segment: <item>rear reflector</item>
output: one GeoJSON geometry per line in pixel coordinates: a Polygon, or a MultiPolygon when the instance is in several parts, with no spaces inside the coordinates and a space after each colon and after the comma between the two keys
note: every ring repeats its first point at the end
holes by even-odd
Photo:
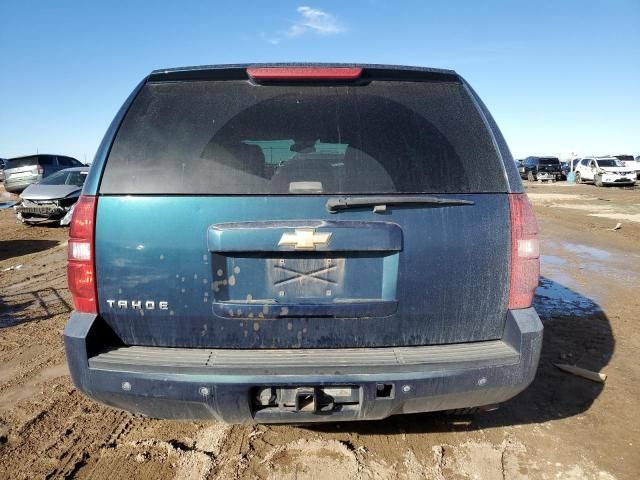
{"type": "Polygon", "coordinates": [[[527,308],[532,305],[534,294],[539,282],[540,269],[539,258],[539,245],[537,224],[531,204],[525,194],[509,194],[511,217],[512,241],[510,292],[509,299],[509,309],[527,308]]]}
{"type": "Polygon", "coordinates": [[[95,276],[94,241],[94,231],[97,197],[81,195],[75,207],[70,226],[70,237],[68,243],[68,284],[74,303],[75,309],[80,312],[91,313],[97,313],[97,294],[95,276]]]}
{"type": "Polygon", "coordinates": [[[259,80],[284,80],[282,81],[292,80],[296,81],[303,80],[354,80],[360,77],[362,73],[362,68],[340,67],[329,68],[313,67],[260,67],[258,68],[247,68],[247,72],[250,77],[259,80]]]}

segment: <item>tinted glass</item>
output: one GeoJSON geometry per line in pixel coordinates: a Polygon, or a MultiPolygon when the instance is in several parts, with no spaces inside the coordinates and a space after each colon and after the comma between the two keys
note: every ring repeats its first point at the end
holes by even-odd
{"type": "Polygon", "coordinates": [[[400,82],[375,81],[366,86],[254,86],[245,81],[199,81],[147,84],[135,100],[121,126],[109,156],[101,186],[101,193],[253,194],[344,193],[498,192],[507,190],[504,170],[483,120],[463,87],[455,83],[400,82]]]}
{"type": "Polygon", "coordinates": [[[45,178],[39,182],[42,185],[72,185],[81,186],[83,185],[87,175],[87,172],[70,171],[59,171],[45,178]]]}
{"type": "Polygon", "coordinates": [[[9,169],[24,167],[37,165],[37,157],[33,156],[34,157],[25,157],[7,160],[6,167],[7,171],[9,169]]]}
{"type": "Polygon", "coordinates": [[[559,165],[560,161],[556,158],[540,158],[538,162],[542,165],[559,165]]]}
{"type": "Polygon", "coordinates": [[[45,178],[39,182],[42,185],[62,185],[66,184],[66,181],[68,176],[68,172],[60,171],[45,178]]]}
{"type": "Polygon", "coordinates": [[[87,177],[88,172],[81,172],[75,171],[73,172],[69,172],[66,183],[68,185],[83,186],[85,181],[87,177]]]}
{"type": "Polygon", "coordinates": [[[72,159],[67,157],[58,157],[58,161],[60,165],[68,167],[74,167],[76,166],[72,159]]]}
{"type": "Polygon", "coordinates": [[[619,167],[624,166],[622,163],[617,160],[611,159],[601,159],[597,161],[597,162],[600,167],[619,167]]]}
{"type": "Polygon", "coordinates": [[[39,159],[39,164],[42,165],[54,165],[55,163],[54,157],[52,156],[40,156],[39,159]]]}

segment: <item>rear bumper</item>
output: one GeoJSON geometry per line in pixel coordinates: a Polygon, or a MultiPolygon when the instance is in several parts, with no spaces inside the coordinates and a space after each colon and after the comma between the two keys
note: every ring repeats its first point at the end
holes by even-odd
{"type": "Polygon", "coordinates": [[[541,349],[543,328],[535,309],[514,310],[508,314],[503,340],[444,346],[365,349],[345,349],[340,356],[338,350],[311,350],[258,352],[254,351],[177,349],[159,349],[151,347],[130,347],[104,351],[104,341],[111,333],[99,317],[74,312],[64,331],[65,344],[70,371],[75,385],[87,395],[107,405],[158,418],[187,419],[214,419],[231,423],[251,423],[310,422],[381,419],[396,414],[445,410],[495,404],[511,398],[526,388],[534,378],[541,349]],[[252,393],[261,387],[288,388],[343,387],[356,388],[357,400],[327,413],[299,411],[281,407],[259,408],[252,404],[252,393]],[[382,398],[378,393],[380,384],[392,387],[382,398]]]}
{"type": "Polygon", "coordinates": [[[559,179],[564,175],[560,172],[555,172],[539,171],[535,174],[537,178],[542,180],[547,179],[551,180],[554,179],[559,179]]]}
{"type": "Polygon", "coordinates": [[[30,185],[42,179],[34,175],[34,177],[26,177],[13,180],[14,179],[8,178],[10,179],[5,178],[4,183],[4,187],[7,192],[15,193],[19,193],[26,189],[30,185]]]}

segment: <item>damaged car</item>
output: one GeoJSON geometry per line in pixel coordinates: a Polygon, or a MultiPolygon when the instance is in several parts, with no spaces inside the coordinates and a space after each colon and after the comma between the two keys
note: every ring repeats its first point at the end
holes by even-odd
{"type": "Polygon", "coordinates": [[[599,187],[607,185],[635,185],[636,181],[636,172],[629,167],[626,167],[621,161],[614,157],[592,157],[582,159],[580,163],[576,166],[576,183],[581,183],[590,182],[599,187]]]}
{"type": "Polygon", "coordinates": [[[79,197],[90,167],[75,167],[62,170],[38,182],[27,187],[20,196],[19,204],[14,207],[18,220],[24,223],[31,224],[53,221],[58,222],[62,225],[68,225],[75,205],[79,197]]]}

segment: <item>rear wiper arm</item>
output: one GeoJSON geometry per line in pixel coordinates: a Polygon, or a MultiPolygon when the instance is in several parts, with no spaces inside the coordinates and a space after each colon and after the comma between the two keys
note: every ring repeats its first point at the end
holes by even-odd
{"type": "Polygon", "coordinates": [[[389,195],[385,196],[361,196],[329,198],[326,203],[326,207],[329,212],[335,213],[341,210],[366,206],[374,206],[374,211],[379,212],[385,211],[387,205],[421,205],[444,206],[475,205],[474,201],[459,199],[455,199],[426,196],[420,196],[389,195]]]}

